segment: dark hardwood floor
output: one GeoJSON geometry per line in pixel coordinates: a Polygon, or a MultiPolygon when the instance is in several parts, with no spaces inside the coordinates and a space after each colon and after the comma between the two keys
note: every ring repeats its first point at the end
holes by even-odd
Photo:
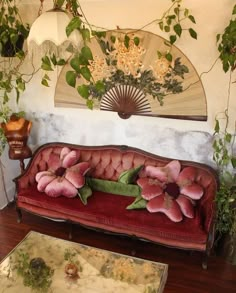
{"type": "MultiPolygon", "coordinates": [[[[183,251],[159,246],[154,244],[125,237],[105,234],[86,229],[77,225],[73,225],[73,241],[88,245],[130,255],[135,248],[137,257],[165,263],[169,265],[168,270],[168,277],[164,293],[223,293],[227,293],[236,292],[236,266],[232,266],[219,256],[213,255],[209,258],[208,266],[208,270],[203,270],[201,266],[201,254],[194,252],[183,251]]],[[[27,233],[31,230],[68,240],[68,235],[70,228],[68,224],[60,222],[56,222],[23,212],[23,216],[22,223],[17,223],[17,216],[13,205],[11,205],[0,211],[0,260],[4,258],[24,237],[27,233]]]]}

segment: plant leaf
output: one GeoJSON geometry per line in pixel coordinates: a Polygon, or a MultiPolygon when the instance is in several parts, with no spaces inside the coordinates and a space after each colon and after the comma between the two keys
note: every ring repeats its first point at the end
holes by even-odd
{"type": "Polygon", "coordinates": [[[175,26],[174,24],[173,30],[174,28],[175,33],[180,37],[182,33],[182,28],[180,24],[178,22],[175,26]]]}
{"type": "Polygon", "coordinates": [[[236,157],[232,157],[231,159],[231,163],[234,169],[235,167],[236,169],[236,157]]]}
{"type": "Polygon", "coordinates": [[[67,71],[66,74],[66,80],[69,85],[73,87],[75,87],[76,83],[76,80],[77,76],[76,72],[72,71],[67,71]]]}
{"type": "Polygon", "coordinates": [[[79,16],[77,16],[73,18],[69,23],[66,28],[66,34],[68,38],[72,32],[76,29],[79,29],[81,25],[82,22],[79,16]]]}
{"type": "Polygon", "coordinates": [[[86,85],[81,85],[77,87],[77,90],[78,92],[83,98],[88,99],[88,98],[90,94],[89,93],[89,87],[86,85]]]}
{"type": "Polygon", "coordinates": [[[216,120],[214,129],[215,133],[219,133],[220,129],[219,120],[216,120]]]}
{"type": "Polygon", "coordinates": [[[81,75],[88,81],[90,81],[90,80],[92,76],[90,71],[88,67],[86,66],[82,67],[81,66],[80,71],[81,75]]]}
{"type": "Polygon", "coordinates": [[[89,98],[86,103],[87,107],[92,110],[94,105],[94,104],[93,100],[89,100],[89,98]]]}
{"type": "Polygon", "coordinates": [[[233,10],[232,15],[235,15],[236,13],[236,5],[235,3],[233,10]]]}
{"type": "Polygon", "coordinates": [[[172,54],[171,53],[167,53],[165,56],[166,59],[171,62],[173,58],[172,59],[172,54]]]}
{"type": "Polygon", "coordinates": [[[84,46],[81,50],[81,54],[88,60],[93,60],[93,55],[90,48],[88,46],[84,46]]]}
{"type": "Polygon", "coordinates": [[[170,32],[170,26],[164,26],[164,31],[166,32],[170,32]]]}
{"type": "Polygon", "coordinates": [[[176,35],[172,35],[168,38],[170,39],[170,43],[173,44],[174,44],[177,38],[176,35]]]}
{"type": "Polygon", "coordinates": [[[89,29],[85,28],[80,30],[82,37],[84,41],[90,41],[90,33],[89,29]]]}
{"type": "Polygon", "coordinates": [[[104,83],[100,80],[98,80],[95,85],[96,90],[101,93],[105,93],[105,87],[104,83]]]}
{"type": "Polygon", "coordinates": [[[70,64],[71,67],[78,73],[80,73],[80,64],[81,64],[78,56],[75,56],[75,57],[71,59],[70,64]]]}
{"type": "Polygon", "coordinates": [[[46,71],[53,71],[51,64],[51,62],[48,56],[44,56],[42,59],[42,61],[41,68],[46,71]]]}
{"type": "Polygon", "coordinates": [[[66,63],[67,62],[63,59],[59,59],[57,62],[57,65],[60,66],[64,66],[66,63]]]}
{"type": "Polygon", "coordinates": [[[190,27],[189,32],[190,36],[195,39],[197,39],[197,35],[196,31],[191,28],[190,27]]]}
{"type": "Polygon", "coordinates": [[[189,15],[188,18],[194,23],[196,23],[195,19],[193,15],[189,15]]]}
{"type": "Polygon", "coordinates": [[[43,78],[41,82],[41,84],[47,87],[49,87],[48,81],[44,78],[43,78]]]}

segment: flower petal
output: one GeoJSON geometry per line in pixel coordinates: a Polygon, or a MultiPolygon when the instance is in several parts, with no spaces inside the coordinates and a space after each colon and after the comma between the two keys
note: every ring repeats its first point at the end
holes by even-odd
{"type": "Polygon", "coordinates": [[[139,178],[136,183],[142,188],[146,185],[157,185],[161,186],[162,184],[158,179],[146,177],[142,177],[144,178],[139,178]]]}
{"type": "Polygon", "coordinates": [[[67,169],[67,170],[71,170],[71,171],[79,173],[82,175],[84,175],[88,172],[90,168],[90,164],[87,162],[82,162],[78,163],[75,165],[67,169]]]}
{"type": "Polygon", "coordinates": [[[170,196],[163,194],[160,195],[150,200],[147,204],[147,210],[152,213],[156,212],[160,212],[165,214],[168,218],[174,222],[180,222],[183,218],[182,213],[179,206],[176,201],[171,198],[170,196]]]}
{"type": "Polygon", "coordinates": [[[194,182],[196,178],[197,172],[195,167],[185,167],[180,173],[177,179],[177,184],[178,182],[179,186],[189,185],[190,183],[194,182]]]}
{"type": "Polygon", "coordinates": [[[51,153],[49,157],[48,164],[50,170],[56,170],[60,167],[61,167],[60,155],[59,157],[59,155],[55,153],[51,153]]]}
{"type": "Polygon", "coordinates": [[[68,155],[69,154],[71,150],[67,147],[63,147],[60,153],[60,160],[63,161],[67,154],[68,155]]]}
{"type": "Polygon", "coordinates": [[[85,183],[85,177],[78,172],[75,172],[71,170],[67,169],[65,177],[75,188],[79,188],[83,187],[83,186],[85,183]]]}
{"type": "Polygon", "coordinates": [[[44,174],[46,175],[42,176],[38,182],[37,187],[38,191],[43,192],[45,191],[46,186],[56,178],[56,176],[51,174],[49,175],[44,174]]]}
{"type": "Polygon", "coordinates": [[[50,171],[42,171],[37,173],[35,177],[36,182],[39,182],[42,177],[47,175],[51,176],[55,174],[53,172],[49,170],[50,171]]]}
{"type": "Polygon", "coordinates": [[[203,187],[196,183],[192,183],[192,184],[184,186],[180,188],[180,193],[187,196],[191,198],[191,199],[198,200],[203,196],[204,192],[203,187]]]}
{"type": "Polygon", "coordinates": [[[167,181],[170,182],[176,182],[177,179],[179,175],[181,169],[181,165],[179,161],[178,160],[174,160],[172,161],[165,166],[165,169],[166,167],[168,173],[168,177],[167,181]]]}
{"type": "Polygon", "coordinates": [[[79,158],[78,153],[74,150],[72,151],[71,151],[67,154],[65,156],[62,161],[62,167],[67,168],[71,167],[72,166],[77,163],[77,162],[79,158]]]}
{"type": "Polygon", "coordinates": [[[148,184],[144,186],[142,190],[141,195],[144,199],[149,200],[150,200],[155,197],[160,195],[160,193],[161,195],[163,191],[162,188],[158,185],[152,185],[148,184]]]}
{"type": "Polygon", "coordinates": [[[168,177],[167,170],[166,171],[165,167],[158,167],[150,166],[146,166],[144,170],[144,173],[145,171],[147,177],[155,178],[161,181],[162,182],[166,182],[168,177]]]}
{"type": "Polygon", "coordinates": [[[52,197],[58,197],[63,195],[67,197],[71,198],[76,196],[78,192],[76,188],[67,180],[63,178],[59,177],[56,178],[46,186],[45,191],[46,194],[52,197]]]}
{"type": "Polygon", "coordinates": [[[176,200],[179,205],[181,210],[184,215],[185,216],[189,218],[194,218],[194,207],[191,200],[185,196],[181,195],[179,195],[179,196],[176,200]]]}
{"type": "Polygon", "coordinates": [[[85,180],[84,176],[90,168],[90,166],[88,162],[81,162],[71,167],[66,170],[65,178],[69,181],[77,188],[81,188],[85,184],[85,180]]]}

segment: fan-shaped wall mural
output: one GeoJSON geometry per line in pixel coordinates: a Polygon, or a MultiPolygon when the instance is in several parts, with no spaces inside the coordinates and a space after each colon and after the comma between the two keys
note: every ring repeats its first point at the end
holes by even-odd
{"type": "MultiPolygon", "coordinates": [[[[97,41],[93,38],[89,46],[94,56],[94,61],[91,65],[91,69],[97,79],[112,79],[112,86],[108,87],[106,92],[94,105],[94,109],[117,112],[121,118],[127,118],[131,115],[143,115],[157,117],[203,121],[207,120],[207,107],[206,98],[203,86],[198,74],[194,67],[188,58],[175,46],[170,47],[162,37],[146,31],[118,30],[117,35],[126,34],[138,36],[139,44],[133,47],[137,54],[133,58],[134,53],[132,52],[124,58],[119,58],[118,54],[126,54],[127,48],[123,47],[116,48],[110,53],[116,56],[116,67],[122,66],[122,72],[126,72],[126,77],[122,76],[118,76],[117,72],[112,72],[108,78],[110,67],[100,61],[104,58],[104,54],[97,41]],[[160,55],[165,56],[170,50],[172,60],[163,59],[160,55]],[[134,69],[135,65],[139,67],[138,71],[134,69]]],[[[57,82],[55,94],[55,107],[75,107],[87,109],[86,103],[86,99],[80,96],[77,90],[66,83],[65,75],[67,71],[71,70],[69,62],[62,69],[57,82]]],[[[106,33],[106,40],[110,40],[115,31],[106,33]]],[[[86,83],[82,76],[77,82],[77,86],[86,83]]]]}

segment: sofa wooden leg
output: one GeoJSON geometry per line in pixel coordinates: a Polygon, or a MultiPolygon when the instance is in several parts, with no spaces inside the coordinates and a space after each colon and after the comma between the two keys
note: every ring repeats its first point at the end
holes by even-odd
{"type": "Polygon", "coordinates": [[[17,223],[21,223],[22,219],[22,213],[20,209],[18,208],[16,208],[17,216],[17,223]]]}
{"type": "Polygon", "coordinates": [[[207,270],[208,266],[208,263],[209,251],[207,251],[203,253],[202,266],[203,269],[206,270],[207,270]]]}
{"type": "Polygon", "coordinates": [[[72,240],[73,226],[73,224],[70,224],[69,227],[69,240],[72,240]]]}

